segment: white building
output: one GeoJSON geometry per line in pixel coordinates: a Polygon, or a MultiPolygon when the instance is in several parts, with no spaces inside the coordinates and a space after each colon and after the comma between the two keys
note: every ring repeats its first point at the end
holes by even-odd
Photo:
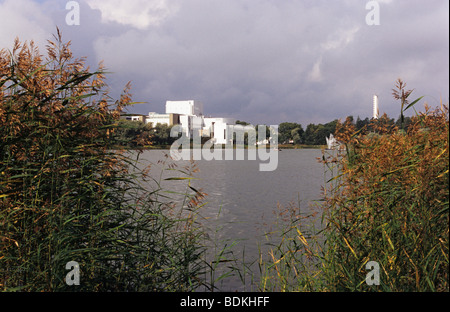
{"type": "Polygon", "coordinates": [[[150,123],[154,126],[155,126],[159,123],[160,124],[165,124],[170,125],[170,114],[159,114],[154,112],[150,112],[148,116],[146,116],[145,123],[150,123]]]}
{"type": "Polygon", "coordinates": [[[192,138],[196,135],[214,138],[214,144],[227,144],[227,125],[235,125],[235,119],[225,118],[221,118],[203,117],[203,105],[200,101],[188,100],[186,101],[166,101],[166,114],[159,114],[151,111],[147,117],[146,115],[145,122],[147,123],[151,123],[155,126],[157,124],[165,124],[170,126],[180,124],[182,128],[188,138],[192,138]],[[199,131],[196,133],[193,131],[199,131]]]}
{"type": "Polygon", "coordinates": [[[203,105],[201,102],[192,100],[188,100],[186,101],[167,101],[166,104],[166,114],[170,114],[170,113],[183,115],[194,116],[202,116],[203,114],[203,105]]]}
{"type": "Polygon", "coordinates": [[[210,117],[208,118],[204,118],[204,128],[205,135],[209,136],[214,139],[214,144],[226,144],[231,142],[227,142],[227,125],[231,125],[235,124],[235,120],[228,118],[214,118],[210,117]]]}
{"type": "Polygon", "coordinates": [[[124,120],[134,121],[141,122],[145,122],[146,115],[133,115],[123,114],[120,118],[124,120]]]}
{"type": "Polygon", "coordinates": [[[196,135],[201,135],[201,131],[203,130],[204,126],[203,116],[190,115],[186,115],[180,114],[179,117],[179,123],[182,127],[184,132],[185,132],[187,137],[190,138],[194,136],[194,130],[199,132],[195,134],[196,135]]]}

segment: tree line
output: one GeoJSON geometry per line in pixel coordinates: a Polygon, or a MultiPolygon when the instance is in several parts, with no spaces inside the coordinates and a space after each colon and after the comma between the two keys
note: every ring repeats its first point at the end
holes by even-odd
{"type": "MultiPolygon", "coordinates": [[[[308,124],[305,130],[300,123],[292,122],[283,122],[278,125],[278,140],[279,144],[305,145],[325,145],[327,137],[334,133],[339,120],[336,119],[327,123],[320,123],[316,124],[312,123],[308,124]]],[[[170,145],[178,138],[170,137],[171,126],[164,124],[158,124],[154,125],[150,123],[145,124],[144,122],[124,120],[120,120],[121,126],[118,134],[121,142],[128,142],[127,147],[132,148],[138,146],[140,139],[149,138],[153,146],[165,146],[170,145]]],[[[411,117],[404,117],[403,124],[400,117],[396,120],[384,114],[378,121],[383,122],[387,126],[395,126],[406,131],[411,123],[411,117]]],[[[367,116],[364,120],[358,116],[356,119],[351,115],[346,117],[346,122],[353,124],[357,132],[365,128],[369,132],[373,131],[371,121],[367,116]]],[[[245,121],[237,120],[235,124],[247,126],[251,124],[245,121]]],[[[273,133],[267,125],[267,133],[267,140],[273,133]]],[[[247,136],[245,136],[245,143],[247,143],[247,136]]]]}
{"type": "MultiPolygon", "coordinates": [[[[306,130],[304,130],[301,124],[293,122],[286,122],[280,123],[278,130],[279,135],[278,140],[280,144],[293,144],[316,145],[326,145],[326,138],[330,136],[330,134],[335,133],[336,126],[340,120],[336,119],[332,121],[324,124],[315,124],[311,123],[307,125],[306,130]]],[[[400,129],[407,130],[411,123],[411,117],[404,117],[403,124],[400,117],[396,120],[385,115],[378,119],[387,126],[390,127],[396,126],[400,129]]],[[[362,119],[358,116],[356,120],[351,115],[346,117],[346,122],[353,124],[357,132],[364,129],[369,132],[373,131],[371,121],[368,117],[362,119]]]]}

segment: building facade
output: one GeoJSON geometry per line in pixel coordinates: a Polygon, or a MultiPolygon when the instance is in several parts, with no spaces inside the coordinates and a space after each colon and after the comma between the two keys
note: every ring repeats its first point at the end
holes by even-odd
{"type": "Polygon", "coordinates": [[[203,116],[203,103],[193,100],[188,100],[186,101],[166,101],[166,114],[171,114],[169,113],[191,116],[203,116]]]}
{"type": "Polygon", "coordinates": [[[231,142],[227,142],[227,125],[235,125],[235,120],[228,118],[215,118],[209,117],[204,119],[204,131],[206,131],[210,137],[214,139],[214,144],[226,144],[231,142]]]}
{"type": "Polygon", "coordinates": [[[193,100],[189,100],[185,101],[167,101],[165,114],[161,114],[154,112],[150,112],[148,116],[145,116],[145,123],[151,123],[154,127],[158,124],[165,124],[169,126],[177,125],[181,125],[183,131],[188,138],[192,138],[195,136],[200,136],[209,137],[214,140],[214,144],[227,144],[227,125],[235,125],[235,120],[230,118],[223,118],[205,117],[203,114],[203,103],[193,100]]]}
{"type": "Polygon", "coordinates": [[[158,124],[164,124],[171,125],[170,114],[159,114],[155,112],[150,112],[148,116],[146,116],[145,121],[146,124],[150,123],[152,126],[156,126],[158,124]]]}

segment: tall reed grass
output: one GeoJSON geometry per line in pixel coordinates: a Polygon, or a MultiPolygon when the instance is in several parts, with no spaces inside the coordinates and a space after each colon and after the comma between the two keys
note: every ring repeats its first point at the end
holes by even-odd
{"type": "MultiPolygon", "coordinates": [[[[338,124],[335,136],[345,149],[329,153],[325,152],[321,160],[326,167],[327,174],[332,176],[328,179],[323,192],[323,201],[317,206],[322,227],[305,227],[308,223],[316,224],[295,213],[284,223],[280,244],[271,250],[271,261],[261,261],[262,275],[260,288],[265,291],[435,291],[449,291],[449,128],[448,107],[442,104],[435,110],[426,105],[423,112],[417,111],[407,132],[389,125],[387,116],[372,120],[368,128],[357,131],[350,119],[338,124]],[[365,282],[369,272],[365,265],[372,261],[379,263],[379,285],[365,282]]],[[[405,90],[405,84],[399,79],[392,95],[401,101],[401,116],[422,98],[409,103],[408,98],[413,90],[405,90]]]]}
{"type": "MultiPolygon", "coordinates": [[[[139,170],[130,154],[116,149],[121,145],[117,132],[119,116],[124,107],[132,104],[128,84],[119,100],[115,101],[109,96],[102,65],[95,73],[88,70],[83,59],[74,59],[68,44],[62,43],[59,29],[55,40],[48,42],[46,56],[41,55],[32,42],[23,44],[16,40],[12,51],[0,50],[0,290],[7,291],[184,291],[193,290],[204,284],[205,265],[204,260],[204,234],[196,219],[203,194],[194,189],[189,189],[181,206],[176,206],[166,198],[162,200],[160,187],[148,191],[145,181],[153,179],[148,168],[139,170]],[[67,274],[66,263],[76,261],[80,266],[80,286],[70,286],[64,281],[67,274]]],[[[148,144],[148,137],[139,137],[137,143],[141,146],[148,144]]]]}

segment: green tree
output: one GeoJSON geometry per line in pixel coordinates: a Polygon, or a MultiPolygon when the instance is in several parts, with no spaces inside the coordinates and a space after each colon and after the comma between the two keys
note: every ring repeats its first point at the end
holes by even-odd
{"type": "Polygon", "coordinates": [[[240,125],[247,126],[245,125],[250,125],[250,123],[243,121],[237,120],[235,123],[235,124],[240,125]]]}
{"type": "Polygon", "coordinates": [[[304,133],[304,143],[308,145],[314,145],[316,141],[316,134],[318,126],[314,124],[311,123],[310,125],[309,123],[304,133]]]}
{"type": "Polygon", "coordinates": [[[358,131],[364,128],[365,127],[367,128],[369,126],[370,122],[369,118],[367,117],[364,119],[360,119],[360,118],[358,115],[356,122],[356,130],[358,131]]]}
{"type": "Polygon", "coordinates": [[[291,131],[291,138],[294,142],[294,144],[301,144],[302,142],[303,129],[300,127],[301,128],[296,128],[291,131]]]}
{"type": "Polygon", "coordinates": [[[279,142],[282,143],[287,143],[291,140],[293,140],[295,144],[297,144],[302,143],[302,139],[304,132],[303,128],[302,128],[301,124],[289,122],[282,122],[284,123],[280,123],[278,130],[279,134],[279,142]]]}
{"type": "Polygon", "coordinates": [[[304,143],[310,145],[322,145],[326,144],[326,137],[335,132],[337,121],[338,120],[335,120],[325,124],[309,124],[304,134],[304,143]]]}
{"type": "Polygon", "coordinates": [[[129,148],[136,148],[144,143],[143,145],[148,145],[153,135],[150,125],[143,122],[137,121],[133,121],[121,119],[118,124],[118,127],[116,133],[116,139],[120,142],[121,146],[129,148]]]}
{"type": "Polygon", "coordinates": [[[177,138],[170,137],[170,133],[172,128],[173,127],[166,124],[162,124],[158,123],[155,127],[152,128],[152,142],[157,145],[171,145],[177,138]]]}

